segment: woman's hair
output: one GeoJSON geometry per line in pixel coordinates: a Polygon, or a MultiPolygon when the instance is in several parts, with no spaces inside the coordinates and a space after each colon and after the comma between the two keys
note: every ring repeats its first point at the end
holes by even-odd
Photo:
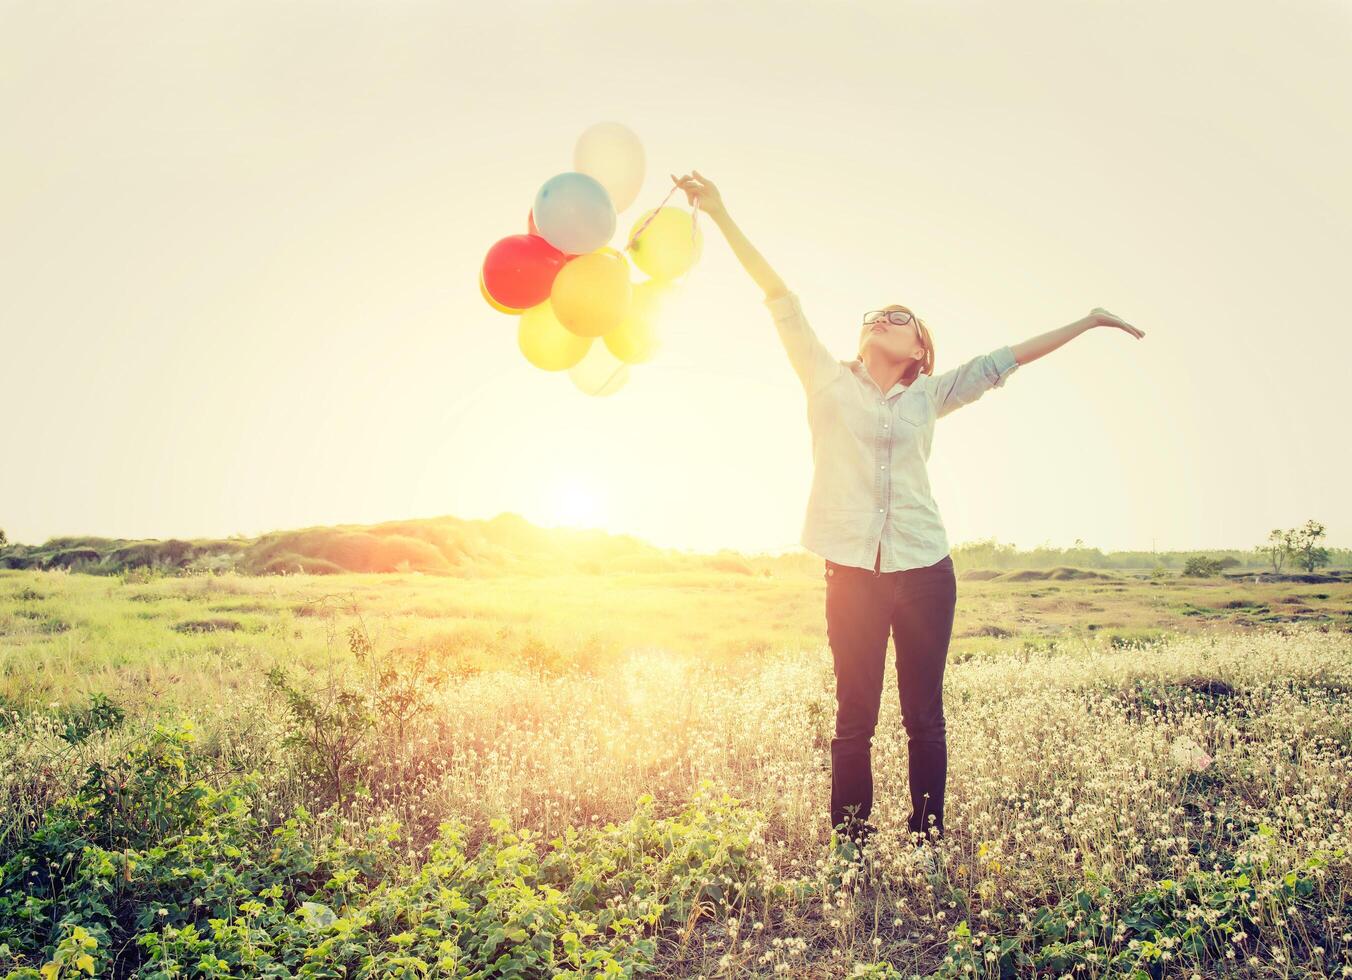
{"type": "MultiPolygon", "coordinates": [[[[924,356],[922,360],[912,362],[914,366],[909,366],[900,380],[908,386],[913,383],[920,374],[932,374],[935,361],[934,345],[932,336],[923,320],[907,307],[901,304],[894,304],[884,308],[889,310],[896,309],[910,313],[917,328],[924,350],[924,356]]],[[[862,356],[862,340],[860,346],[860,356],[862,356]]]]}

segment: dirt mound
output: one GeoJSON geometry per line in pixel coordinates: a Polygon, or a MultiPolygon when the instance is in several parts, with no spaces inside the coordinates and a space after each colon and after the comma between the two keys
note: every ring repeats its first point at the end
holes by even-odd
{"type": "Polygon", "coordinates": [[[1050,569],[1022,569],[1010,571],[994,576],[995,580],[1013,582],[1088,579],[1110,579],[1114,576],[1096,571],[1065,566],[1058,566],[1050,569]]]}

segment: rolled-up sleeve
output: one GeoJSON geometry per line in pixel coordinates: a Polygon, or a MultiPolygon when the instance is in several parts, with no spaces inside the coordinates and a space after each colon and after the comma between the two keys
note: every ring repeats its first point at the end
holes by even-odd
{"type": "Polygon", "coordinates": [[[936,406],[936,417],[941,417],[958,408],[979,399],[986,391],[1003,385],[1007,379],[1019,366],[1010,346],[1004,345],[989,353],[980,355],[949,371],[935,377],[932,385],[936,406]]]}
{"type": "Polygon", "coordinates": [[[787,292],[765,299],[764,303],[771,313],[781,340],[791,364],[808,395],[815,393],[836,377],[844,368],[819,339],[807,321],[796,293],[787,292]]]}

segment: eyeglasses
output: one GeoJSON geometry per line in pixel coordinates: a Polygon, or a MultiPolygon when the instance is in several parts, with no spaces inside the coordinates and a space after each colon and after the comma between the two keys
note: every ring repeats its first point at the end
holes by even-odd
{"type": "Polygon", "coordinates": [[[865,325],[872,324],[885,317],[893,324],[903,326],[912,321],[912,316],[909,312],[899,311],[872,311],[865,314],[863,321],[865,325]]]}

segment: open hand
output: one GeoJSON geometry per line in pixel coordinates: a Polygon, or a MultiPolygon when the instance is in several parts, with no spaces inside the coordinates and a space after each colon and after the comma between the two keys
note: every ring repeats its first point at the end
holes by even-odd
{"type": "Polygon", "coordinates": [[[1091,311],[1090,317],[1094,322],[1095,326],[1109,326],[1122,329],[1138,339],[1144,337],[1144,331],[1128,323],[1099,306],[1091,311]]]}
{"type": "Polygon", "coordinates": [[[679,178],[671,174],[672,179],[687,195],[688,203],[693,207],[697,201],[699,209],[712,217],[724,211],[724,205],[718,188],[709,180],[701,175],[697,169],[679,178]]]}

